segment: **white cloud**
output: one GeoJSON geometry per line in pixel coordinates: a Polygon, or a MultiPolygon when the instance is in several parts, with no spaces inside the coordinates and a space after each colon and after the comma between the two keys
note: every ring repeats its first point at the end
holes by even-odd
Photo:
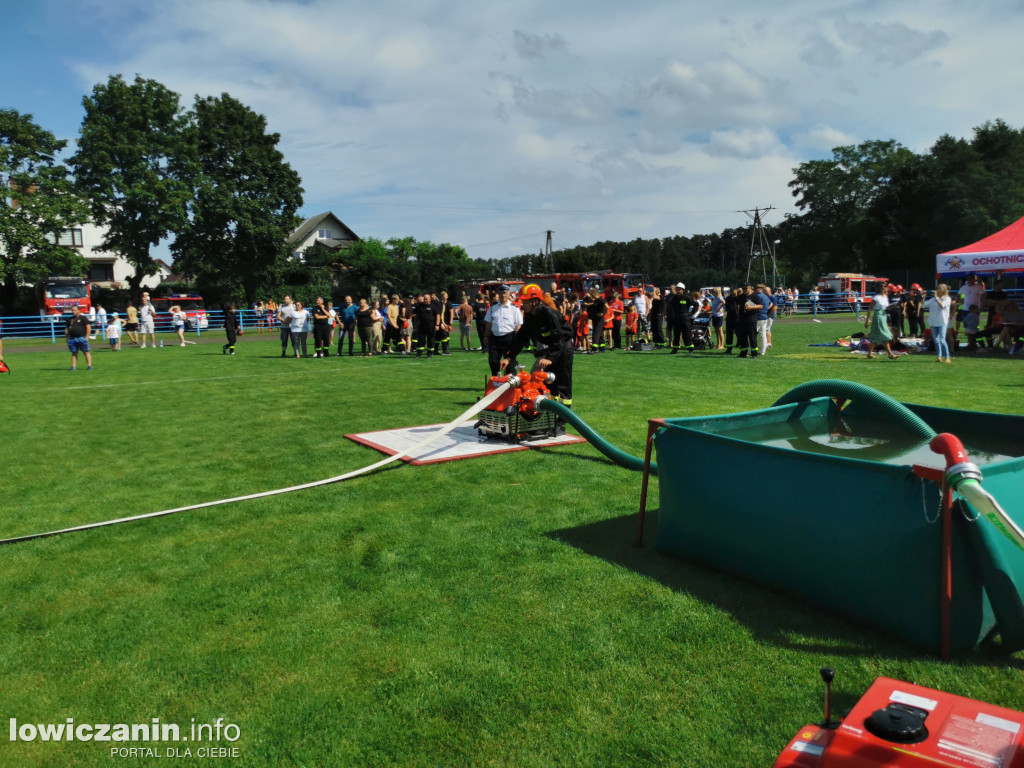
{"type": "MultiPolygon", "coordinates": [[[[771,204],[792,211],[788,182],[800,161],[828,155],[833,146],[891,137],[921,152],[945,132],[963,135],[985,120],[1001,117],[1014,126],[1024,125],[1024,104],[1006,97],[1016,86],[1022,13],[998,0],[981,0],[968,7],[950,0],[826,5],[808,0],[788,0],[769,9],[751,0],[736,0],[696,17],[685,4],[664,0],[629,6],[604,0],[481,4],[458,0],[259,2],[251,0],[89,0],[74,39],[38,36],[32,55],[57,69],[0,82],[1,101],[27,112],[53,111],[41,79],[66,66],[79,93],[67,101],[68,124],[56,132],[73,136],[81,119],[80,96],[114,72],[154,78],[184,96],[230,94],[267,117],[270,129],[282,135],[281,150],[304,179],[307,215],[331,208],[360,234],[489,243],[554,228],[557,247],[600,240],[691,234],[742,225],[738,209],[771,204]]],[[[57,17],[83,12],[72,0],[40,0],[57,17]]],[[[25,50],[6,48],[7,70],[23,72],[25,50]]],[[[481,248],[475,255],[504,255],[517,241],[481,248]]],[[[538,248],[530,236],[523,240],[523,251],[538,248]]]]}

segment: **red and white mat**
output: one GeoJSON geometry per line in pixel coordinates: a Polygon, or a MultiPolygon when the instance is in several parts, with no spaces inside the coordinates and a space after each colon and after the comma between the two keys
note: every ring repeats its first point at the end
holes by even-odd
{"type": "Polygon", "coordinates": [[[419,449],[415,447],[430,435],[446,425],[439,424],[346,435],[349,439],[390,455],[410,451],[402,459],[414,465],[444,462],[502,453],[585,442],[583,437],[567,434],[554,438],[538,439],[519,444],[497,439],[486,439],[478,435],[472,424],[464,424],[456,427],[446,435],[419,449]]]}

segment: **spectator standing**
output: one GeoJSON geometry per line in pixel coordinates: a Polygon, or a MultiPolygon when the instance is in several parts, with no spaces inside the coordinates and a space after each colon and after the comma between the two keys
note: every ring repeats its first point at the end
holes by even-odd
{"type": "Polygon", "coordinates": [[[185,322],[186,316],[179,305],[173,305],[170,310],[172,325],[182,347],[186,346],[184,334],[185,328],[185,322]]]}
{"type": "Polygon", "coordinates": [[[488,328],[485,318],[490,305],[483,292],[479,292],[472,304],[479,343],[477,351],[487,352],[487,342],[488,328]]]}
{"type": "Polygon", "coordinates": [[[464,351],[473,351],[471,339],[472,324],[474,316],[473,308],[468,299],[467,295],[463,294],[461,302],[456,312],[458,319],[460,331],[460,349],[464,351]]]}
{"type": "Polygon", "coordinates": [[[637,330],[638,340],[643,343],[649,342],[651,335],[649,313],[649,301],[642,286],[633,297],[633,304],[638,317],[637,326],[637,330]]]}
{"type": "Polygon", "coordinates": [[[330,317],[328,345],[328,351],[334,347],[334,342],[335,328],[337,324],[338,313],[335,309],[332,301],[327,301],[327,307],[328,313],[330,317]]]}
{"type": "MultiPolygon", "coordinates": [[[[506,286],[501,286],[498,295],[498,303],[490,306],[484,319],[487,325],[486,344],[488,351],[488,359],[491,375],[498,375],[502,359],[507,357],[514,335],[523,324],[523,316],[521,310],[513,305],[509,300],[508,292],[506,286]]],[[[512,356],[511,363],[515,365],[516,360],[512,356]]]]}
{"type": "Polygon", "coordinates": [[[126,309],[127,318],[124,330],[132,344],[138,344],[138,336],[136,332],[138,328],[138,311],[130,300],[126,309]]]}
{"type": "Polygon", "coordinates": [[[313,321],[314,347],[314,358],[329,358],[330,346],[330,330],[331,316],[322,297],[318,296],[315,300],[314,307],[312,311],[313,321]]]}
{"type": "MultiPolygon", "coordinates": [[[[93,327],[102,329],[104,333],[107,326],[107,313],[103,306],[97,303],[96,310],[96,325],[93,327]]],[[[92,338],[96,338],[96,334],[94,333],[92,338]]]]}
{"type": "Polygon", "coordinates": [[[354,337],[356,330],[356,313],[359,307],[354,304],[351,296],[347,295],[344,298],[344,303],[340,310],[340,315],[342,326],[342,330],[339,337],[338,350],[338,356],[342,355],[343,346],[346,338],[348,339],[348,356],[354,356],[354,337]]]}
{"type": "Polygon", "coordinates": [[[635,303],[630,299],[625,302],[626,315],[625,313],[626,349],[630,351],[637,336],[638,328],[639,316],[636,310],[635,303]]]}
{"type": "Polygon", "coordinates": [[[744,313],[743,305],[745,302],[742,298],[743,294],[741,287],[734,287],[726,298],[724,303],[725,321],[725,331],[724,348],[726,354],[732,354],[733,347],[737,345],[740,321],[744,313]]]}
{"type": "Polygon", "coordinates": [[[397,354],[402,350],[401,323],[401,309],[398,294],[393,294],[390,299],[385,311],[387,319],[387,325],[384,344],[386,353],[391,354],[397,354]]]}
{"type": "Polygon", "coordinates": [[[725,336],[723,327],[725,315],[725,299],[723,298],[721,286],[712,288],[711,313],[711,324],[714,329],[716,338],[716,350],[725,350],[725,336]]]}
{"type": "Polygon", "coordinates": [[[611,345],[612,349],[621,349],[622,343],[621,333],[624,314],[624,305],[622,300],[617,291],[611,291],[611,299],[609,303],[609,308],[612,312],[611,345]]]}
{"type": "Polygon", "coordinates": [[[95,330],[97,326],[97,314],[95,305],[91,305],[89,309],[88,316],[89,323],[92,330],[89,339],[95,339],[96,335],[95,330]]]}
{"type": "Polygon", "coordinates": [[[87,365],[87,370],[92,370],[91,354],[88,341],[91,331],[91,324],[87,316],[83,315],[79,306],[75,304],[72,308],[72,316],[66,321],[65,336],[68,348],[71,354],[71,371],[77,370],[78,353],[83,351],[87,365]]]}
{"type": "Polygon", "coordinates": [[[665,340],[663,328],[665,308],[665,304],[660,288],[653,288],[650,303],[650,321],[652,340],[656,348],[663,348],[665,345],[665,340]]]}
{"type": "Polygon", "coordinates": [[[737,288],[739,309],[739,314],[737,347],[740,351],[738,356],[744,358],[751,356],[758,356],[756,336],[757,319],[761,309],[761,304],[755,300],[756,293],[753,287],[748,284],[737,288]]]}
{"type": "Polygon", "coordinates": [[[121,321],[117,312],[111,313],[110,321],[105,332],[112,351],[120,351],[121,325],[121,321]]]}
{"type": "Polygon", "coordinates": [[[283,300],[282,305],[277,308],[276,316],[280,325],[281,357],[286,357],[289,340],[292,340],[292,345],[293,353],[298,357],[298,350],[295,346],[295,339],[292,335],[292,322],[295,309],[290,296],[286,295],[283,300]]]}
{"type": "Polygon", "coordinates": [[[434,349],[434,338],[440,319],[433,302],[430,294],[423,294],[414,307],[416,357],[420,358],[425,350],[428,359],[432,357],[434,349]]]}
{"type": "Polygon", "coordinates": [[[921,286],[915,282],[911,287],[906,307],[906,314],[908,322],[910,337],[919,338],[923,337],[925,328],[924,313],[925,300],[921,286]]]}
{"type": "Polygon", "coordinates": [[[947,334],[951,301],[949,297],[949,286],[941,282],[936,288],[933,296],[928,302],[928,321],[936,351],[938,362],[951,363],[947,334]]]}
{"type": "Polygon", "coordinates": [[[811,304],[813,319],[817,321],[820,294],[816,285],[809,290],[809,296],[811,304]]]}
{"type": "Polygon", "coordinates": [[[954,332],[958,331],[963,320],[970,307],[975,304],[980,307],[982,305],[984,296],[984,288],[979,283],[977,275],[972,274],[967,277],[965,282],[960,288],[958,292],[958,298],[959,310],[957,311],[954,332]]]}
{"type": "Polygon", "coordinates": [[[252,304],[252,308],[257,327],[257,333],[263,333],[265,325],[265,308],[262,300],[258,300],[252,304]]]}
{"type": "Polygon", "coordinates": [[[374,300],[371,305],[371,318],[373,322],[371,329],[371,347],[370,351],[372,355],[382,355],[385,317],[381,310],[380,304],[379,300],[374,300]]]}
{"type": "Polygon", "coordinates": [[[140,334],[142,341],[141,348],[146,348],[146,335],[149,334],[152,347],[156,348],[155,331],[156,310],[150,301],[148,293],[144,293],[141,304],[138,311],[140,334]]]}
{"type": "Polygon", "coordinates": [[[308,310],[304,309],[302,302],[296,301],[290,316],[291,317],[289,331],[293,350],[295,358],[305,357],[307,354],[307,341],[308,325],[310,314],[308,310]],[[301,345],[301,355],[299,351],[301,345]]]}

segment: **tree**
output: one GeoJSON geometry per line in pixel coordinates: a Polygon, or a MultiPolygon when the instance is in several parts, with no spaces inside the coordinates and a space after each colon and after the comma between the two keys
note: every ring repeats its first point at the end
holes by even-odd
{"type": "Polygon", "coordinates": [[[108,230],[101,247],[118,254],[135,268],[135,274],[128,279],[132,293],[137,294],[143,277],[157,273],[157,266],[149,250],[183,222],[190,191],[171,171],[170,161],[180,150],[183,122],[178,95],[157,82],[138,77],[129,85],[118,75],[94,87],[92,96],[84,98],[85,115],[81,128],[78,150],[70,161],[80,193],[89,200],[94,221],[108,230]]]}
{"type": "Polygon", "coordinates": [[[73,190],[67,167],[55,159],[67,144],[36,124],[30,114],[21,115],[15,110],[0,109],[0,271],[2,278],[0,305],[5,313],[13,313],[20,283],[39,281],[52,274],[85,275],[88,269],[88,261],[72,249],[59,245],[61,231],[86,221],[89,209],[73,190]]]}
{"type": "Polygon", "coordinates": [[[176,265],[202,282],[241,285],[248,305],[256,301],[260,289],[274,285],[286,265],[288,256],[287,238],[298,224],[297,212],[302,204],[301,180],[277,148],[281,135],[267,132],[266,119],[225,93],[219,97],[197,98],[182,135],[179,155],[172,161],[172,170],[189,188],[192,201],[189,216],[172,244],[176,265]]]}
{"type": "Polygon", "coordinates": [[[815,241],[818,252],[825,255],[823,262],[831,268],[853,270],[861,268],[865,260],[865,222],[868,210],[877,198],[884,193],[892,177],[915,158],[914,153],[892,140],[884,141],[875,140],[856,145],[833,148],[831,160],[818,160],[803,163],[794,170],[795,178],[789,183],[800,209],[806,211],[801,230],[815,241]]]}

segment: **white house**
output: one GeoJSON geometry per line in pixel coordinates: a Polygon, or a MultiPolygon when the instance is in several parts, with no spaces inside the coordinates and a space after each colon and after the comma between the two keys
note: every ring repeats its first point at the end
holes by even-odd
{"type": "MultiPolygon", "coordinates": [[[[77,249],[90,263],[87,279],[94,285],[110,288],[123,288],[128,286],[128,277],[135,275],[135,268],[119,255],[99,249],[99,245],[104,240],[104,229],[92,223],[86,223],[76,227],[63,230],[59,237],[59,244],[77,249]]],[[[145,277],[140,284],[144,289],[153,289],[160,285],[173,271],[163,260],[156,259],[159,270],[155,275],[145,277]]]]}
{"type": "Polygon", "coordinates": [[[331,212],[326,212],[321,214],[308,218],[300,224],[287,240],[292,253],[293,257],[300,261],[304,261],[304,253],[306,249],[318,243],[331,249],[346,247],[350,243],[360,239],[355,233],[331,212]]]}

